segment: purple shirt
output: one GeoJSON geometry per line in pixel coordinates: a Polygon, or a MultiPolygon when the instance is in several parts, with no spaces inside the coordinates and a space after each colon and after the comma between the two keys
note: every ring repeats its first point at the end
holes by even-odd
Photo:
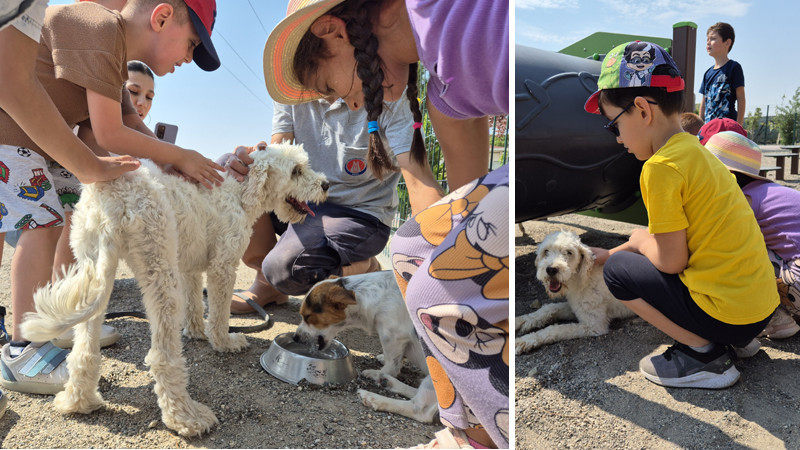
{"type": "Polygon", "coordinates": [[[767,248],[775,252],[785,261],[789,261],[800,258],[800,191],[768,181],[758,180],[748,184],[741,190],[750,199],[750,203],[765,240],[767,248]]]}
{"type": "Polygon", "coordinates": [[[509,25],[507,0],[405,0],[415,38],[420,60],[431,76],[427,87],[428,97],[435,107],[447,116],[459,119],[508,114],[509,25]]]}

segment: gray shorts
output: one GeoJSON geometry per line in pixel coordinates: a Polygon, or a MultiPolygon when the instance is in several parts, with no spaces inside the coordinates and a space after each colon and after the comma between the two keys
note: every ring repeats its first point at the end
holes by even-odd
{"type": "Polygon", "coordinates": [[[38,43],[40,38],[48,0],[4,0],[0,5],[0,30],[10,24],[38,43]]]}
{"type": "Polygon", "coordinates": [[[380,253],[387,244],[391,229],[373,216],[354,209],[329,203],[324,203],[319,205],[310,205],[316,216],[308,216],[302,223],[289,225],[279,222],[273,214],[272,221],[276,231],[281,235],[276,245],[267,255],[262,264],[262,270],[267,280],[278,290],[289,295],[303,295],[317,282],[334,275],[341,276],[343,266],[367,259],[380,253]]]}

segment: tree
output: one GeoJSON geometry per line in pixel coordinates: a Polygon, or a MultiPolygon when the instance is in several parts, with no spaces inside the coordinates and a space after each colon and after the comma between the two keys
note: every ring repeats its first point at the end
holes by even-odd
{"type": "Polygon", "coordinates": [[[775,119],[776,126],[779,131],[780,144],[793,144],[796,136],[795,132],[798,124],[796,123],[800,114],[800,87],[798,87],[795,92],[792,98],[785,105],[786,99],[786,95],[782,97],[781,105],[776,108],[777,112],[775,119]]]}
{"type": "Polygon", "coordinates": [[[754,112],[749,115],[745,118],[745,122],[744,127],[748,132],[750,136],[754,136],[757,131],[758,131],[762,121],[763,114],[761,108],[757,107],[754,112]]]}

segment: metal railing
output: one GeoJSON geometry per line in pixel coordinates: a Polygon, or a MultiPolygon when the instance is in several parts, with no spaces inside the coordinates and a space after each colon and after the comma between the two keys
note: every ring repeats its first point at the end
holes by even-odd
{"type": "MultiPolygon", "coordinates": [[[[418,80],[421,109],[423,117],[421,130],[424,138],[428,159],[432,172],[446,194],[449,192],[446,176],[444,160],[441,149],[430,122],[425,99],[428,72],[420,65],[418,80]]],[[[488,163],[488,167],[490,171],[508,163],[509,142],[508,131],[508,116],[490,117],[487,125],[490,129],[490,157],[488,163]]],[[[397,187],[399,202],[398,210],[392,223],[392,232],[400,227],[411,216],[411,209],[408,196],[408,191],[405,181],[402,177],[397,187]]]]}

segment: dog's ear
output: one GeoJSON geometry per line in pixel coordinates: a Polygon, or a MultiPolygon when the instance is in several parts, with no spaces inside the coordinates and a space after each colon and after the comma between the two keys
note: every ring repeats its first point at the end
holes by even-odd
{"type": "Polygon", "coordinates": [[[336,309],[343,310],[348,306],[357,304],[354,291],[346,289],[342,287],[333,295],[332,296],[332,304],[336,309]]]}
{"type": "Polygon", "coordinates": [[[581,259],[579,263],[578,269],[580,273],[583,277],[587,276],[590,271],[593,267],[595,262],[595,256],[589,247],[581,243],[579,247],[580,257],[581,259]]]}

